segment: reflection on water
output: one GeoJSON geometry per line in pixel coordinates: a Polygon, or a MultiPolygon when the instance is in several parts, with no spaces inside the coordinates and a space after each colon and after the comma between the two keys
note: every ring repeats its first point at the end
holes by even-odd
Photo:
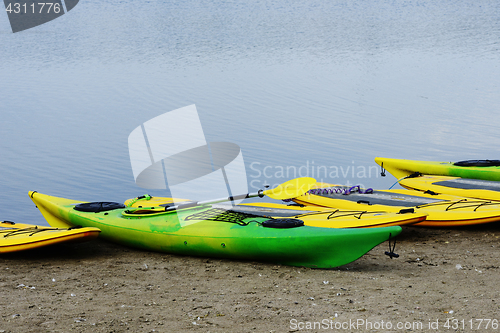
{"type": "Polygon", "coordinates": [[[5,17],[0,20],[0,107],[2,118],[0,136],[1,219],[37,223],[44,223],[26,194],[30,190],[90,201],[103,200],[120,201],[149,192],[153,195],[166,195],[160,191],[147,191],[135,185],[128,155],[127,138],[131,131],[144,122],[167,111],[196,103],[208,141],[231,141],[241,146],[246,164],[250,187],[283,182],[295,174],[311,176],[314,170],[328,170],[326,181],[386,188],[393,184],[394,177],[380,178],[373,161],[375,156],[435,160],[460,160],[472,158],[497,158],[499,86],[500,5],[492,1],[456,1],[452,3],[429,1],[410,1],[403,4],[388,1],[316,2],[290,1],[203,2],[189,1],[139,3],[132,1],[85,1],[68,14],[50,23],[21,33],[11,34],[5,17]]]}

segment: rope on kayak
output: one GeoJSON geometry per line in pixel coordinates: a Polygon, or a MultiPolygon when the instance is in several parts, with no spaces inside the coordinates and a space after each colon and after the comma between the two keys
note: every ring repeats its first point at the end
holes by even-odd
{"type": "Polygon", "coordinates": [[[254,221],[245,222],[244,220],[249,218],[253,218],[262,217],[257,215],[246,213],[238,212],[227,210],[220,208],[213,208],[202,212],[193,214],[188,216],[184,218],[185,221],[194,220],[200,220],[211,221],[224,222],[235,223],[242,226],[245,226],[254,221]]]}
{"type": "MultiPolygon", "coordinates": [[[[360,185],[356,185],[349,188],[343,187],[334,187],[324,188],[312,189],[305,193],[306,194],[321,195],[328,195],[339,194],[348,195],[353,192],[357,192],[360,194],[368,194],[373,193],[373,189],[371,188],[365,189],[367,190],[362,190],[360,185]]],[[[282,201],[287,203],[293,201],[293,197],[292,199],[282,199],[282,201]]]]}
{"type": "Polygon", "coordinates": [[[309,217],[315,215],[324,215],[322,214],[331,213],[327,216],[327,220],[328,220],[340,217],[353,216],[356,218],[361,219],[362,216],[368,214],[375,214],[386,213],[382,211],[352,211],[344,210],[336,209],[338,210],[330,211],[320,211],[309,213],[299,214],[295,216],[296,218],[305,217],[309,217]]]}
{"type": "Polygon", "coordinates": [[[483,206],[492,206],[499,205],[499,202],[493,201],[478,200],[464,199],[453,201],[443,200],[438,202],[426,204],[415,206],[415,208],[422,208],[443,205],[448,205],[445,210],[445,211],[462,209],[474,207],[474,211],[483,206]]]}
{"type": "Polygon", "coordinates": [[[60,230],[57,228],[47,228],[39,229],[36,225],[35,227],[31,227],[22,229],[18,229],[7,232],[3,237],[5,238],[22,234],[30,234],[27,236],[31,236],[35,234],[40,232],[47,231],[60,230]]]}
{"type": "Polygon", "coordinates": [[[353,192],[357,192],[361,194],[368,194],[373,193],[373,189],[371,188],[365,189],[367,190],[362,190],[360,185],[356,185],[346,189],[348,188],[334,187],[326,188],[312,189],[308,191],[309,194],[320,195],[325,195],[339,194],[348,195],[353,192]]]}
{"type": "Polygon", "coordinates": [[[467,199],[463,199],[450,204],[446,209],[446,211],[454,209],[469,208],[475,207],[473,211],[477,211],[477,209],[483,206],[494,205],[498,205],[499,203],[498,202],[486,201],[471,201],[467,199]],[[458,207],[452,207],[455,205],[462,203],[468,203],[468,205],[461,205],[458,207]]]}
{"type": "Polygon", "coordinates": [[[194,220],[225,222],[234,223],[242,226],[246,226],[251,223],[254,222],[264,227],[271,228],[292,228],[304,226],[304,221],[294,218],[281,219],[283,218],[276,219],[270,216],[262,215],[257,215],[249,213],[240,212],[218,208],[213,208],[202,212],[190,215],[184,218],[185,221],[194,220]],[[261,222],[255,218],[261,218],[264,217],[269,219],[261,222]],[[247,219],[252,219],[249,221],[243,221],[247,219]]]}
{"type": "Polygon", "coordinates": [[[391,189],[397,184],[403,180],[409,178],[414,178],[422,176],[423,175],[419,172],[415,172],[407,176],[403,177],[399,179],[390,187],[389,186],[389,190],[391,189]]]}
{"type": "Polygon", "coordinates": [[[396,245],[396,240],[394,237],[394,243],[392,247],[391,248],[391,243],[392,233],[390,233],[389,236],[389,251],[385,251],[385,255],[389,256],[391,258],[389,259],[398,258],[399,256],[399,254],[394,253],[394,252],[396,245]]]}
{"type": "MultiPolygon", "coordinates": [[[[337,210],[333,212],[327,217],[327,220],[335,218],[349,216],[353,216],[358,219],[361,219],[361,216],[366,213],[368,212],[366,211],[343,211],[337,210]],[[340,214],[336,214],[339,213],[340,211],[340,214]]],[[[377,212],[370,212],[370,214],[375,213],[377,212]]]]}
{"type": "Polygon", "coordinates": [[[149,200],[153,197],[152,196],[148,194],[145,194],[143,195],[133,199],[128,203],[126,207],[130,207],[138,201],[145,200],[149,200]]]}

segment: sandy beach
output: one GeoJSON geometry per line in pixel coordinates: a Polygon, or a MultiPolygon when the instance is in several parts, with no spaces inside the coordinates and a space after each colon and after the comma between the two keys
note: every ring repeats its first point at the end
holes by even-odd
{"type": "Polygon", "coordinates": [[[331,331],[354,332],[442,332],[497,331],[498,327],[500,301],[498,285],[500,223],[466,228],[438,229],[407,227],[397,239],[396,252],[401,256],[393,260],[384,255],[389,246],[386,241],[355,262],[335,269],[327,270],[284,266],[275,264],[177,256],[168,254],[145,252],[97,240],[85,243],[55,246],[33,251],[2,255],[0,259],[2,298],[1,332],[285,332],[324,332],[331,331]]]}
{"type": "MultiPolygon", "coordinates": [[[[311,177],[320,182],[380,190],[402,188],[389,170],[373,161],[376,157],[445,162],[500,159],[497,145],[500,140],[500,1],[483,0],[327,1],[254,0],[222,1],[131,1],[125,0],[36,2],[4,0],[6,11],[0,15],[0,155],[0,219],[19,223],[48,224],[28,196],[28,190],[84,202],[121,202],[144,195],[185,198],[201,201],[269,190],[294,178],[311,177]],[[30,29],[19,30],[20,22],[33,23],[30,29]]],[[[331,269],[314,269],[270,263],[183,256],[139,250],[97,239],[79,244],[64,244],[30,251],[0,255],[0,333],[53,332],[97,333],[126,332],[199,333],[280,332],[500,332],[500,222],[477,226],[443,229],[404,227],[394,250],[400,258],[388,258],[389,242],[382,243],[352,263],[331,269]]],[[[282,202],[269,196],[250,202],[282,202]]],[[[161,223],[150,225],[150,232],[163,229],[161,223]]]]}

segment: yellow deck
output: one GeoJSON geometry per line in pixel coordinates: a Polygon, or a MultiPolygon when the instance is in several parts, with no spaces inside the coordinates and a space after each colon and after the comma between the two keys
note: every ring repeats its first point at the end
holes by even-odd
{"type": "Polygon", "coordinates": [[[60,229],[51,227],[17,223],[4,221],[0,222],[0,253],[6,253],[27,250],[60,243],[91,240],[98,236],[101,231],[97,228],[90,227],[84,228],[60,229]]]}
{"type": "MultiPolygon", "coordinates": [[[[282,204],[260,202],[262,203],[250,203],[237,205],[237,209],[248,209],[251,215],[252,211],[264,217],[268,213],[270,217],[280,218],[272,215],[278,211],[284,213],[291,212],[295,214],[287,218],[295,218],[303,220],[305,225],[314,227],[333,228],[352,228],[375,227],[381,227],[419,223],[425,220],[427,213],[417,213],[397,214],[397,212],[390,212],[392,213],[361,210],[343,210],[314,206],[308,206],[304,207],[296,206],[290,206],[282,204]]],[[[172,203],[174,199],[165,197],[152,197],[148,200],[133,201],[136,199],[130,199],[125,201],[125,205],[130,205],[130,207],[145,208],[152,208],[172,203]]],[[[175,199],[176,202],[181,201],[190,201],[185,199],[175,199]]]]}
{"type": "MultiPolygon", "coordinates": [[[[428,214],[426,220],[413,226],[440,227],[461,226],[479,224],[500,221],[500,202],[485,200],[481,200],[449,195],[431,195],[416,191],[410,190],[380,190],[373,194],[362,195],[362,202],[351,200],[355,197],[351,195],[334,195],[329,197],[312,194],[307,194],[294,199],[295,202],[306,205],[314,205],[345,210],[360,210],[372,211],[398,212],[402,209],[413,208],[416,212],[428,214]],[[378,196],[383,196],[393,204],[376,204],[374,199],[378,196]],[[406,206],[401,206],[401,202],[406,202],[406,206]]],[[[336,185],[322,183],[318,183],[315,187],[322,188],[335,187],[336,185]]]]}

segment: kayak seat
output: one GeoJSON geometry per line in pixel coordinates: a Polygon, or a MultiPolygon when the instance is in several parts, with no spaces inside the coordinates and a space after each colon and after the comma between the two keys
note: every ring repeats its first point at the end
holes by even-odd
{"type": "Polygon", "coordinates": [[[90,202],[88,203],[84,203],[76,205],[75,205],[74,209],[78,211],[87,212],[95,212],[95,213],[113,210],[116,209],[125,208],[125,205],[120,203],[112,202],[90,202]]]}
{"type": "Polygon", "coordinates": [[[263,227],[276,228],[293,228],[297,227],[304,226],[304,221],[297,219],[268,219],[270,220],[263,221],[262,224],[263,227]]]}
{"type": "Polygon", "coordinates": [[[483,167],[496,166],[500,166],[500,160],[464,160],[466,161],[461,161],[453,163],[453,165],[457,166],[470,167],[483,167]]]}

